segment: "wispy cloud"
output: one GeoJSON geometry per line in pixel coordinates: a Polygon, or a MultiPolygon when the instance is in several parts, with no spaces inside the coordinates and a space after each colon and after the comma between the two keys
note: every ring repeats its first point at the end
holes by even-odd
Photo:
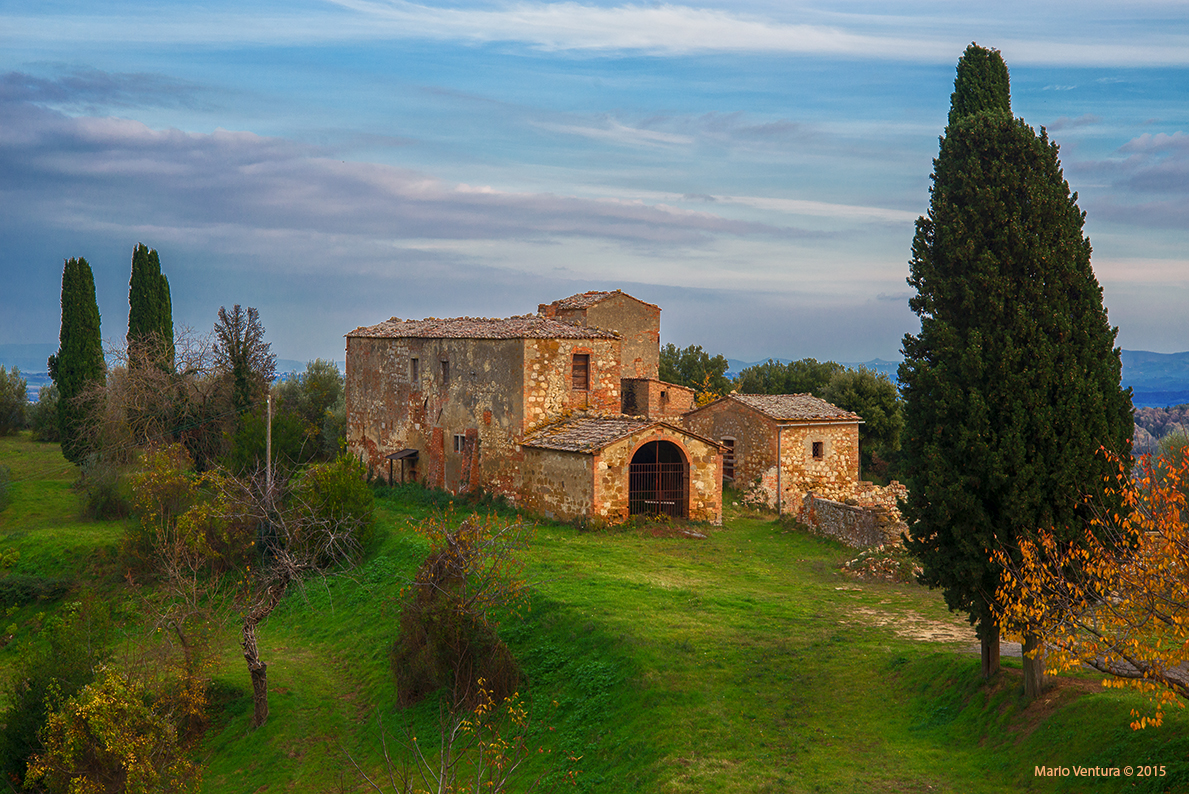
{"type": "Polygon", "coordinates": [[[832,13],[831,7],[814,8],[812,4],[781,10],[762,3],[750,14],[731,4],[717,9],[713,0],[690,6],[678,3],[599,5],[577,2],[511,2],[473,7],[442,7],[399,0],[329,0],[323,9],[271,9],[254,12],[213,6],[199,12],[164,15],[134,8],[124,14],[62,13],[52,17],[12,14],[0,16],[3,40],[25,42],[39,39],[195,43],[233,42],[284,45],[313,42],[420,39],[479,43],[516,43],[547,52],[683,54],[703,52],[807,54],[858,59],[888,59],[917,62],[949,63],[968,41],[972,30],[993,36],[1011,63],[1079,65],[1189,65],[1189,37],[1174,31],[1154,36],[1148,30],[1131,38],[1079,30],[1078,25],[1066,23],[1064,39],[1032,38],[1024,15],[1005,14],[992,24],[980,15],[949,14],[944,20],[911,5],[893,8],[878,17],[832,13]]]}
{"type": "Polygon", "coordinates": [[[788,229],[634,199],[588,199],[552,194],[508,191],[485,185],[451,184],[422,173],[384,165],[332,160],[317,148],[250,133],[218,130],[211,135],[152,129],[140,122],[104,117],[73,118],[23,102],[0,102],[0,172],[6,173],[6,202],[15,214],[37,214],[40,222],[150,224],[159,227],[191,228],[219,224],[388,239],[514,239],[585,236],[634,244],[696,244],[716,235],[785,236],[788,229]],[[63,196],[69,196],[69,218],[63,218],[63,196]]]}

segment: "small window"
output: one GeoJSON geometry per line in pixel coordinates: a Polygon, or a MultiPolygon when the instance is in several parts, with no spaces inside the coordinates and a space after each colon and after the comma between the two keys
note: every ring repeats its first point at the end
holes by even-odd
{"type": "Polygon", "coordinates": [[[416,387],[419,383],[420,378],[419,365],[419,359],[413,356],[410,360],[410,382],[416,387]]]}
{"type": "Polygon", "coordinates": [[[453,439],[454,452],[462,452],[465,450],[466,442],[466,438],[465,434],[454,434],[453,439]]]}
{"type": "Polygon", "coordinates": [[[443,388],[449,386],[450,378],[450,366],[448,360],[440,360],[441,368],[441,375],[443,388]]]}
{"type": "Polygon", "coordinates": [[[735,474],[735,439],[731,438],[722,438],[721,443],[724,448],[723,453],[723,475],[724,479],[734,480],[735,474]]]}
{"type": "Polygon", "coordinates": [[[814,459],[824,459],[824,442],[820,441],[814,441],[812,444],[812,455],[814,459]]]}
{"type": "Polygon", "coordinates": [[[572,386],[573,390],[582,391],[589,391],[589,354],[574,354],[572,365],[572,386]]]}

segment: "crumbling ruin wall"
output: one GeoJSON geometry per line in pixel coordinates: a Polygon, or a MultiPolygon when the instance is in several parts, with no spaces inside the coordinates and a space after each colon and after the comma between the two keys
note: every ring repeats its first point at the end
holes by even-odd
{"type": "Polygon", "coordinates": [[[877,486],[867,482],[860,483],[855,495],[844,502],[823,498],[811,493],[804,495],[797,517],[817,533],[833,537],[850,546],[858,548],[879,545],[893,545],[901,543],[901,534],[908,529],[896,505],[897,500],[906,497],[907,488],[894,480],[887,486],[877,486]]]}

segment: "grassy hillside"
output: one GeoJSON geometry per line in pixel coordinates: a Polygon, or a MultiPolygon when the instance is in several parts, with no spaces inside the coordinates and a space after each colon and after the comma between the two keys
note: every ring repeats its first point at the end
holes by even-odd
{"type": "MultiPolygon", "coordinates": [[[[843,792],[1172,791],[1189,789],[1189,719],[1172,713],[1163,727],[1136,733],[1127,728],[1129,709],[1144,704],[1130,696],[1102,691],[1096,676],[1068,677],[1041,701],[1025,707],[1020,699],[1019,661],[1008,659],[1004,675],[986,686],[978,678],[978,657],[970,628],[947,612],[938,595],[913,585],[856,582],[838,571],[852,551],[781,525],[764,515],[728,512],[727,523],[701,540],[647,528],[588,534],[556,524],[540,524],[527,558],[535,589],[530,612],[505,621],[503,635],[525,668],[538,741],[578,757],[578,790],[594,792],[843,792]],[[1165,765],[1165,778],[1035,778],[1035,766],[1116,766],[1165,765]]],[[[364,791],[347,753],[372,774],[382,771],[380,720],[391,743],[408,729],[431,738],[437,709],[428,703],[404,713],[397,709],[387,654],[396,630],[399,591],[428,548],[412,525],[436,510],[434,494],[405,489],[379,499],[380,539],[362,567],[290,594],[259,633],[272,689],[270,722],[250,732],[251,694],[234,624],[221,630],[213,673],[216,716],[202,749],[205,792],[364,791]]],[[[69,484],[73,474],[53,448],[20,437],[0,439],[0,461],[14,468],[13,504],[0,516],[0,549],[18,548],[20,571],[89,580],[111,599],[134,598],[112,557],[122,525],[79,521],[69,484]]],[[[27,606],[9,619],[21,624],[15,639],[0,651],[0,667],[6,666],[54,602],[27,606]]]]}

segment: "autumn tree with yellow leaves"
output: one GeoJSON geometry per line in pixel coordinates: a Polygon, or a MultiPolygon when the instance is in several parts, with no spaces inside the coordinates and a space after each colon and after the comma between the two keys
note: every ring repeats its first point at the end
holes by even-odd
{"type": "Polygon", "coordinates": [[[1048,649],[1045,659],[1050,672],[1067,671],[1085,665],[1111,676],[1104,683],[1107,687],[1132,688],[1151,696],[1155,710],[1151,716],[1132,711],[1134,729],[1161,724],[1165,708],[1189,698],[1189,538],[1189,456],[1173,460],[1144,458],[1133,474],[1118,458],[1107,455],[1116,467],[1107,484],[1119,501],[1112,506],[1098,505],[1090,526],[1078,542],[1061,542],[1052,532],[1041,532],[1035,540],[1020,542],[1018,563],[1000,551],[995,560],[1004,567],[997,599],[999,624],[1008,632],[1030,627],[1042,636],[1048,649]]]}

